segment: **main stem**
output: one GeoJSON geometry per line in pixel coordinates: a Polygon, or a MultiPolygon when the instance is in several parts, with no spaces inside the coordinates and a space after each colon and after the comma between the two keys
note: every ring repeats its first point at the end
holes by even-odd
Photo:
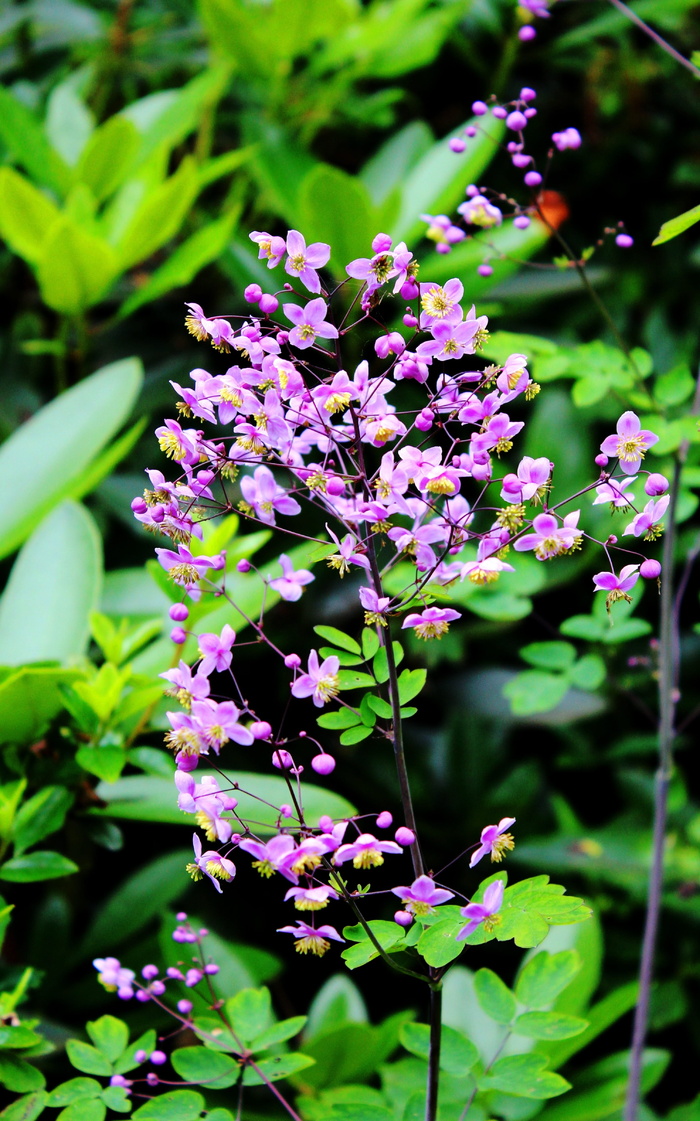
{"type": "Polygon", "coordinates": [[[426,1100],[425,1121],[435,1121],[437,1116],[439,1081],[439,1069],[441,1045],[442,1011],[442,983],[438,980],[430,990],[430,1036],[426,1100]]]}
{"type": "MultiPolygon", "coordinates": [[[[634,1019],[629,1073],[623,1121],[637,1121],[639,1107],[643,1053],[647,1030],[655,947],[662,899],[664,850],[668,807],[668,794],[673,772],[673,748],[675,737],[675,717],[680,659],[680,601],[684,588],[679,588],[678,598],[674,601],[673,566],[676,537],[675,517],[683,465],[687,454],[688,446],[685,442],[678,451],[671,488],[666,534],[664,538],[660,617],[659,674],[658,681],[659,699],[658,748],[659,764],[655,779],[654,815],[652,857],[647,896],[647,905],[639,973],[639,992],[634,1019]]],[[[692,412],[697,413],[700,406],[700,380],[699,376],[692,412]]]]}

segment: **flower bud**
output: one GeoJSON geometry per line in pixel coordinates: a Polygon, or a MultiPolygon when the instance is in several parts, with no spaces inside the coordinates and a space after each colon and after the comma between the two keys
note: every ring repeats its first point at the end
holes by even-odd
{"type": "Polygon", "coordinates": [[[142,1049],[138,1049],[134,1055],[134,1059],[137,1063],[141,1063],[145,1061],[147,1057],[146,1051],[142,1049]]]}
{"type": "Polygon", "coordinates": [[[518,38],[521,42],[529,42],[536,38],[537,33],[535,28],[530,25],[525,25],[520,28],[517,34],[518,38]]]}
{"type": "Polygon", "coordinates": [[[596,456],[594,461],[597,466],[603,468],[607,465],[609,461],[608,457],[603,453],[601,453],[596,456]]]}
{"type": "Polygon", "coordinates": [[[519,153],[512,156],[512,162],[513,166],[519,169],[524,169],[532,162],[532,158],[524,153],[519,153]]]}
{"type": "Polygon", "coordinates": [[[335,769],[336,763],[334,758],[328,753],[323,752],[312,758],[311,765],[315,772],[321,775],[328,775],[335,769]]]}
{"type": "Polygon", "coordinates": [[[388,252],[391,248],[392,244],[392,240],[390,236],[384,233],[379,233],[374,238],[371,244],[373,252],[376,254],[388,252]]]}
{"type": "Polygon", "coordinates": [[[293,758],[289,752],[283,749],[278,749],[273,753],[272,760],[272,765],[278,769],[289,769],[293,767],[294,763],[293,758]]]}
{"type": "Polygon", "coordinates": [[[345,484],[343,480],[337,476],[331,476],[326,483],[326,492],[332,497],[337,497],[344,493],[345,489],[345,484]]]}
{"type": "Polygon", "coordinates": [[[393,815],[388,811],[383,811],[377,816],[376,823],[377,827],[383,829],[389,828],[393,822],[393,815]]]}
{"type": "Polygon", "coordinates": [[[410,311],[406,311],[408,312],[403,316],[403,321],[405,326],[413,329],[418,326],[419,320],[410,311]]]}
{"type": "Polygon", "coordinates": [[[146,1076],[146,1080],[148,1085],[153,1087],[159,1085],[159,1079],[157,1074],[153,1071],[149,1071],[146,1076]]]}
{"type": "Polygon", "coordinates": [[[137,496],[132,501],[130,505],[133,512],[137,514],[144,514],[148,508],[146,501],[141,496],[137,496]]]}
{"type": "Polygon", "coordinates": [[[465,135],[469,138],[474,138],[477,134],[477,130],[475,127],[470,125],[465,130],[465,135]]]}
{"type": "Polygon", "coordinates": [[[495,105],[491,110],[492,114],[495,118],[504,120],[507,118],[508,114],[507,110],[503,107],[499,105],[495,105]]]}
{"type": "Polygon", "coordinates": [[[191,754],[179,751],[175,758],[176,758],[177,769],[185,772],[190,772],[196,769],[198,765],[199,757],[195,754],[191,754]]]}
{"type": "Polygon", "coordinates": [[[244,299],[249,303],[254,304],[259,302],[262,296],[262,289],[260,285],[256,283],[254,283],[247,286],[244,290],[244,299]]]}
{"type": "Polygon", "coordinates": [[[527,215],[519,215],[515,218],[513,223],[516,228],[522,230],[527,229],[531,223],[530,219],[527,215]]]}
{"type": "Polygon", "coordinates": [[[415,842],[415,835],[412,830],[404,826],[400,826],[395,833],[395,841],[402,846],[409,846],[415,842]]]}
{"type": "Polygon", "coordinates": [[[653,497],[659,496],[665,493],[668,489],[670,484],[666,477],[659,473],[653,473],[648,476],[644,485],[644,489],[646,494],[653,497]]]}
{"type": "Polygon", "coordinates": [[[482,101],[476,101],[472,104],[471,109],[472,113],[477,116],[482,116],[488,112],[488,106],[482,101]]]}
{"type": "Polygon", "coordinates": [[[288,668],[295,669],[302,665],[301,658],[296,653],[291,653],[284,658],[284,665],[288,668]]]}
{"type": "Polygon", "coordinates": [[[167,1057],[165,1053],[159,1050],[156,1050],[151,1053],[150,1058],[150,1062],[156,1065],[163,1065],[167,1061],[167,1057]]]}
{"type": "Polygon", "coordinates": [[[205,975],[216,975],[220,970],[219,964],[214,963],[208,963],[204,968],[205,975]]]}
{"type": "Polygon", "coordinates": [[[513,131],[520,132],[527,126],[527,119],[521,111],[515,110],[506,116],[506,126],[513,131]]]}
{"type": "Polygon", "coordinates": [[[452,137],[448,143],[448,146],[451,151],[458,154],[463,152],[466,147],[466,141],[458,137],[452,137]]]}
{"type": "Polygon", "coordinates": [[[265,315],[272,315],[278,310],[279,302],[277,298],[272,294],[264,293],[259,300],[259,310],[265,315]]]}
{"type": "Polygon", "coordinates": [[[264,740],[269,739],[272,734],[272,728],[268,721],[256,721],[250,725],[249,730],[256,740],[264,740]]]}
{"type": "Polygon", "coordinates": [[[236,569],[239,573],[246,574],[251,570],[252,566],[251,562],[244,558],[237,562],[236,569]]]}
{"type": "Polygon", "coordinates": [[[327,833],[332,831],[333,827],[333,819],[328,815],[322,815],[319,820],[318,826],[322,831],[327,833]]]}
{"type": "Polygon", "coordinates": [[[410,926],[413,921],[413,917],[410,912],[403,910],[399,910],[394,913],[394,921],[399,925],[405,927],[410,926]]]}
{"type": "Polygon", "coordinates": [[[181,627],[174,627],[170,633],[170,637],[175,645],[182,645],[186,642],[187,634],[185,630],[181,627]]]}
{"type": "Polygon", "coordinates": [[[524,182],[528,187],[535,188],[539,186],[542,182],[542,175],[538,172],[534,170],[530,170],[524,177],[524,182]]]}
{"type": "Polygon", "coordinates": [[[633,247],[634,242],[633,238],[627,233],[620,233],[615,237],[615,242],[618,247],[625,249],[633,247]]]}
{"type": "Polygon", "coordinates": [[[142,968],[141,972],[143,977],[147,980],[151,980],[157,976],[159,971],[158,967],[153,964],[148,964],[142,968]]]}
{"type": "Polygon", "coordinates": [[[289,818],[293,816],[293,809],[291,805],[287,804],[282,804],[279,808],[280,813],[283,818],[289,818]]]}
{"type": "Polygon", "coordinates": [[[639,572],[642,577],[648,579],[655,579],[659,577],[661,573],[662,567],[658,561],[651,559],[646,559],[640,566],[639,572]]]}
{"type": "Polygon", "coordinates": [[[523,87],[520,92],[519,97],[521,101],[529,102],[530,101],[535,100],[537,95],[535,90],[529,87],[523,87]]]}
{"type": "Polygon", "coordinates": [[[478,266],[476,272],[482,277],[486,278],[492,275],[494,270],[492,266],[486,262],[484,262],[478,266]]]}
{"type": "Polygon", "coordinates": [[[181,622],[187,619],[189,615],[189,610],[184,603],[178,603],[172,605],[169,610],[169,615],[172,620],[177,622],[181,622]]]}
{"type": "Polygon", "coordinates": [[[426,408],[421,411],[417,416],[415,420],[415,426],[419,431],[426,432],[432,428],[433,422],[433,414],[431,410],[426,408]]]}
{"type": "Polygon", "coordinates": [[[193,1008],[193,1004],[190,1000],[183,999],[177,1002],[177,1007],[178,1011],[183,1015],[187,1015],[191,1012],[193,1008]]]}

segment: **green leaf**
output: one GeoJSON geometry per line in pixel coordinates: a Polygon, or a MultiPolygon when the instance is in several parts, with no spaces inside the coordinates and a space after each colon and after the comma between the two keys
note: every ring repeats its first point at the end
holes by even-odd
{"type": "MultiPolygon", "coordinates": [[[[60,213],[57,207],[40,191],[21,175],[11,168],[3,167],[0,171],[0,233],[12,250],[31,264],[36,264],[40,258],[48,231],[59,219],[60,213]]],[[[0,118],[3,99],[6,95],[0,86],[0,118]]]]}
{"type": "Polygon", "coordinates": [[[503,694],[509,701],[513,715],[525,716],[548,711],[556,707],[562,700],[569,688],[569,682],[566,676],[533,669],[524,671],[514,676],[503,688],[503,694]]]}
{"type": "Polygon", "coordinates": [[[341,744],[345,745],[349,745],[361,742],[367,738],[372,734],[373,729],[364,725],[348,729],[342,732],[339,738],[341,744]]]}
{"type": "Polygon", "coordinates": [[[250,1050],[256,1053],[285,1041],[299,1034],[306,1023],[307,1017],[302,1015],[288,1018],[272,1025],[254,1037],[250,1044],[250,1050]]]}
{"type": "Polygon", "coordinates": [[[559,1040],[566,1039],[580,1035],[588,1025],[587,1021],[578,1017],[554,1012],[527,1012],[518,1017],[512,1027],[513,1033],[540,1040],[559,1040]]]}
{"type": "Polygon", "coordinates": [[[104,1015],[95,1021],[86,1023],[86,1030],[93,1043],[110,1063],[115,1063],[127,1047],[129,1039],[129,1033],[126,1023],[110,1015],[104,1015]]]}
{"type": "Polygon", "coordinates": [[[104,367],[53,400],[19,428],[0,447],[0,504],[4,510],[0,542],[0,556],[6,556],[19,546],[46,514],[68,494],[75,498],[86,492],[80,489],[86,468],[127,419],[140,390],[143,378],[142,368],[138,359],[125,359],[104,367]],[[16,471],[17,463],[24,465],[21,472],[16,471]],[[35,453],[41,447],[41,456],[35,453]]]}
{"type": "Polygon", "coordinates": [[[83,677],[81,671],[74,669],[58,669],[44,666],[28,668],[23,667],[0,682],[0,741],[7,743],[30,744],[36,741],[46,730],[51,720],[65,708],[64,700],[60,690],[64,686],[83,677]]]}
{"type": "Polygon", "coordinates": [[[76,753],[76,763],[87,771],[105,782],[113,783],[119,778],[128,760],[125,752],[122,747],[85,745],[80,747],[76,753]]]}
{"type": "Polygon", "coordinates": [[[48,232],[36,264],[38,281],[43,301],[53,310],[66,315],[78,315],[101,300],[107,293],[118,273],[120,267],[113,249],[106,241],[87,232],[66,216],[54,223],[48,232]]]}
{"type": "MultiPolygon", "coordinates": [[[[184,872],[185,866],[191,858],[190,849],[167,853],[153,860],[127,878],[103,903],[94,920],[83,938],[81,953],[89,954],[103,946],[108,939],[111,945],[118,945],[131,935],[142,929],[170,903],[179,898],[188,887],[184,872]]],[[[96,1070],[87,1073],[102,1073],[96,1070]]]]}
{"type": "MultiPolygon", "coordinates": [[[[341,691],[350,690],[360,688],[371,688],[375,686],[375,678],[369,674],[351,670],[340,670],[338,674],[339,685],[341,691]]],[[[422,671],[413,671],[417,673],[422,671]]]]}
{"type": "Polygon", "coordinates": [[[581,963],[578,953],[574,950],[567,950],[554,954],[544,951],[534,955],[520,973],[516,982],[515,995],[519,1002],[529,1008],[540,1008],[552,1003],[555,999],[571,982],[581,969],[581,963]]]}
{"type": "MultiPolygon", "coordinates": [[[[343,935],[348,941],[354,941],[356,945],[351,946],[342,951],[342,955],[349,969],[355,969],[365,964],[379,955],[379,951],[375,947],[361,923],[354,926],[344,928],[343,935]]],[[[386,952],[394,952],[401,948],[405,939],[405,931],[392,922],[381,920],[371,920],[368,925],[377,941],[386,952]]]]}
{"type": "Polygon", "coordinates": [[[208,1090],[222,1090],[237,1083],[241,1074],[241,1068],[238,1062],[223,1053],[201,1046],[178,1048],[172,1052],[171,1060],[174,1070],[187,1082],[205,1085],[208,1090]]]}
{"type": "Polygon", "coordinates": [[[653,392],[655,400],[662,406],[676,406],[682,404],[690,398],[694,390],[695,382],[687,365],[683,363],[658,376],[655,380],[653,392]]]}
{"type": "Polygon", "coordinates": [[[210,63],[200,74],[178,89],[160,91],[128,106],[121,115],[134,122],[142,133],[141,146],[135,157],[134,166],[139,167],[154,154],[164,149],[169,152],[200,125],[205,107],[214,106],[226,87],[231,75],[230,64],[219,62],[214,65],[210,63]]]}
{"type": "Polygon", "coordinates": [[[9,1090],[23,1094],[29,1092],[43,1089],[45,1085],[44,1074],[31,1064],[20,1057],[8,1051],[0,1051],[0,1083],[4,1084],[9,1090]]]}
{"type": "Polygon", "coordinates": [[[145,260],[177,234],[197,194],[198,184],[196,165],[191,157],[185,157],[176,172],[163,183],[148,193],[125,229],[121,231],[116,245],[121,269],[125,269],[145,260]]]}
{"type": "Polygon", "coordinates": [[[131,1113],[132,1103],[124,1086],[107,1086],[102,1092],[100,1096],[102,1102],[110,1109],[116,1112],[127,1113],[131,1113]]]}
{"type": "Polygon", "coordinates": [[[85,1073],[106,1076],[111,1076],[114,1068],[111,1062],[105,1058],[103,1054],[92,1045],[73,1039],[69,1039],[66,1044],[66,1050],[71,1064],[77,1069],[85,1073]]]}
{"type": "Polygon", "coordinates": [[[321,727],[326,729],[337,730],[352,727],[358,724],[360,718],[357,713],[347,708],[344,708],[321,714],[317,719],[317,724],[321,727]]]}
{"type": "Polygon", "coordinates": [[[121,184],[128,173],[141,139],[138,131],[131,121],[120,115],[115,115],[107,120],[93,132],[82,151],[74,173],[75,179],[87,185],[97,201],[101,202],[110,196],[121,184]]]}
{"type": "Polygon", "coordinates": [[[114,1073],[124,1074],[134,1069],[140,1065],[135,1056],[138,1051],[143,1050],[149,1054],[156,1048],[156,1037],[154,1029],[149,1029],[131,1043],[114,1064],[114,1073]]]}
{"type": "Polygon", "coordinates": [[[93,130],[94,124],[92,115],[75,90],[71,76],[54,87],[47,101],[47,110],[45,124],[45,131],[52,146],[69,166],[74,167],[93,130]]]}
{"type": "Polygon", "coordinates": [[[672,219],[666,221],[662,225],[659,233],[652,243],[652,246],[661,245],[684,232],[684,231],[700,221],[700,205],[698,205],[672,219]]]}
{"type": "Polygon", "coordinates": [[[268,988],[262,987],[258,989],[246,989],[240,992],[226,1002],[226,1011],[236,1034],[247,1046],[253,1039],[269,1027],[272,1021],[272,1014],[270,994],[268,988]]]}
{"type": "Polygon", "coordinates": [[[587,691],[594,691],[602,685],[606,678],[606,664],[600,656],[593,654],[587,654],[578,660],[569,672],[569,679],[572,685],[587,691]]]}
{"type": "Polygon", "coordinates": [[[367,694],[365,699],[372,710],[379,716],[384,719],[391,719],[393,715],[393,711],[391,705],[382,698],[371,694],[367,694]]]}
{"type": "Polygon", "coordinates": [[[137,1121],[197,1121],[205,1105],[204,1099],[201,1094],[188,1090],[175,1090],[151,1099],[133,1113],[131,1117],[137,1121]]]}
{"type": "MultiPolygon", "coordinates": [[[[464,1034],[444,1024],[442,1031],[442,1039],[440,1055],[440,1069],[454,1075],[464,1075],[475,1065],[479,1057],[478,1050],[464,1034]]],[[[426,1024],[410,1023],[402,1025],[399,1034],[400,1043],[411,1053],[427,1060],[430,1053],[430,1026],[426,1024]]]]}
{"type": "Polygon", "coordinates": [[[340,667],[349,667],[363,664],[364,660],[362,656],[348,653],[335,647],[323,646],[319,650],[319,654],[322,659],[333,656],[338,658],[340,667]]]}
{"type": "Polygon", "coordinates": [[[456,942],[456,934],[465,924],[465,920],[457,906],[442,906],[439,913],[444,916],[437,922],[427,927],[420,936],[417,946],[417,950],[429,965],[440,969],[454,960],[461,954],[465,944],[465,941],[456,942]]]}
{"type": "MultiPolygon", "coordinates": [[[[115,784],[101,783],[97,789],[97,796],[108,804],[106,810],[94,812],[117,818],[178,824],[192,831],[193,820],[178,809],[171,779],[140,775],[134,775],[119,779],[115,784]]],[[[239,772],[222,772],[216,775],[222,788],[237,786],[235,790],[238,801],[237,814],[245,821],[255,822],[255,832],[277,832],[277,806],[288,800],[289,795],[285,780],[278,776],[239,772]]],[[[339,795],[310,783],[304,783],[304,803],[305,813],[309,820],[316,820],[325,813],[334,818],[349,818],[356,812],[353,806],[339,795]]]]}
{"type": "MultiPolygon", "coordinates": [[[[389,678],[386,647],[382,646],[377,652],[373,659],[372,670],[376,681],[380,683],[385,683],[389,678]]],[[[404,657],[404,652],[400,643],[394,640],[392,644],[393,648],[394,656],[396,666],[400,665],[404,657]]]]}
{"type": "Polygon", "coordinates": [[[355,639],[334,627],[322,625],[318,625],[313,628],[316,634],[330,642],[335,646],[352,654],[358,655],[362,655],[362,649],[355,639]]]}
{"type": "Polygon", "coordinates": [[[0,1112],[0,1120],[5,1121],[35,1121],[41,1115],[48,1100],[48,1094],[43,1089],[33,1093],[27,1094],[17,1099],[0,1112]]]}
{"type": "Polygon", "coordinates": [[[588,1025],[583,1032],[570,1042],[564,1042],[548,1046],[547,1051],[552,1066],[560,1066],[581,1049],[634,1007],[638,996],[638,984],[635,980],[614,990],[586,1011],[586,1018],[588,1025]]]}
{"type": "Polygon", "coordinates": [[[572,644],[558,641],[532,643],[520,649],[520,655],[526,662],[538,668],[563,671],[569,669],[576,660],[576,650],[572,644]]]}
{"type": "Polygon", "coordinates": [[[535,1100],[546,1099],[560,1095],[570,1088],[570,1084],[558,1074],[545,1070],[547,1060],[533,1053],[502,1057],[492,1066],[488,1074],[481,1083],[482,1088],[494,1088],[513,1094],[535,1100]]]}
{"type": "Polygon", "coordinates": [[[424,686],[427,678],[427,669],[419,669],[409,670],[407,669],[402,671],[398,678],[398,689],[400,702],[402,705],[411,700],[420,693],[424,686]]]}
{"type": "Polygon", "coordinates": [[[0,599],[0,664],[11,665],[76,659],[85,654],[89,638],[89,614],[96,608],[101,592],[102,570],[102,546],[100,534],[92,516],[82,505],[66,499],[43,520],[23,547],[12,568],[7,585],[0,599]],[[37,587],[42,589],[41,597],[37,596],[37,587]]]}
{"type": "Polygon", "coordinates": [[[73,802],[73,794],[63,786],[46,786],[22,804],[14,820],[13,831],[14,854],[18,857],[29,847],[60,829],[73,802]]]}
{"type": "Polygon", "coordinates": [[[313,1039],[333,1031],[348,1023],[368,1023],[368,1014],[364,1001],[359,989],[346,973],[338,973],[329,978],[317,992],[309,1008],[308,1019],[304,1034],[305,1046],[313,1039]]]}
{"type": "Polygon", "coordinates": [[[336,277],[346,279],[345,264],[367,253],[374,235],[376,223],[373,204],[367,189],[361,181],[336,167],[319,163],[309,173],[302,182],[299,193],[300,226],[309,242],[321,241],[331,245],[332,254],[330,265],[336,277]]]}
{"type": "Polygon", "coordinates": [[[38,120],[26,106],[4,88],[0,86],[0,135],[12,156],[32,177],[37,183],[61,194],[68,190],[70,180],[70,171],[57,152],[50,145],[38,120]]]}
{"type": "Polygon", "coordinates": [[[37,851],[19,856],[5,862],[0,868],[0,879],[13,882],[22,883],[36,882],[58,878],[78,872],[79,868],[74,862],[56,852],[48,851],[37,851]]]}
{"type": "Polygon", "coordinates": [[[59,1113],[56,1121],[104,1121],[106,1114],[106,1106],[100,1099],[92,1099],[84,1098],[78,1100],[67,1106],[59,1113]]]}
{"type": "Polygon", "coordinates": [[[366,661],[371,660],[375,655],[379,649],[380,643],[379,637],[376,631],[369,627],[365,627],[362,632],[361,638],[362,644],[362,652],[366,661]]]}
{"type": "Polygon", "coordinates": [[[497,974],[486,968],[481,968],[474,976],[474,988],[479,1004],[484,1012],[496,1022],[502,1024],[509,1024],[516,1014],[516,1003],[514,995],[497,974]]]}
{"type": "Polygon", "coordinates": [[[47,1104],[53,1107],[62,1107],[82,1098],[93,1098],[99,1096],[102,1090],[102,1085],[96,1079],[84,1077],[76,1077],[65,1082],[54,1088],[49,1094],[47,1104]]]}
{"type": "Polygon", "coordinates": [[[362,698],[360,705],[360,713],[363,724],[367,727],[372,729],[375,727],[377,720],[377,715],[373,708],[369,703],[370,698],[370,694],[365,694],[362,698]]]}
{"type": "Polygon", "coordinates": [[[264,1059],[256,1063],[257,1070],[248,1064],[244,1069],[243,1080],[243,1085],[261,1085],[268,1081],[278,1081],[313,1065],[315,1060],[309,1056],[296,1052],[264,1059]]]}

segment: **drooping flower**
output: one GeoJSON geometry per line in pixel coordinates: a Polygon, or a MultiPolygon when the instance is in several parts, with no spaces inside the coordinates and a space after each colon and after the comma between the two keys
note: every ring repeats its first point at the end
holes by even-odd
{"type": "Polygon", "coordinates": [[[609,613],[613,603],[622,600],[631,603],[631,598],[628,592],[636,583],[640,574],[638,564],[630,564],[622,568],[619,578],[614,572],[604,571],[593,576],[593,581],[595,585],[595,590],[604,590],[608,593],[606,597],[606,608],[609,613]]]}
{"type": "Polygon", "coordinates": [[[461,909],[461,914],[469,920],[465,926],[461,928],[456,937],[457,942],[465,939],[482,924],[485,930],[490,932],[499,920],[498,913],[502,905],[504,896],[504,884],[502,880],[496,880],[485,889],[482,903],[470,903],[461,909]]]}
{"type": "Polygon", "coordinates": [[[513,544],[516,551],[533,550],[538,560],[546,560],[565,553],[579,546],[583,536],[577,527],[580,511],[575,511],[565,516],[561,527],[554,515],[547,513],[539,514],[533,521],[534,532],[517,539],[513,544]]]}
{"type": "Polygon", "coordinates": [[[316,650],[312,649],[309,655],[307,673],[299,675],[291,686],[292,694],[298,698],[305,698],[311,696],[316,707],[321,707],[338,694],[340,688],[338,674],[340,663],[338,657],[334,655],[330,656],[320,663],[316,650]]]}
{"type": "Polygon", "coordinates": [[[489,228],[500,225],[503,220],[503,215],[500,209],[494,205],[484,196],[477,194],[458,206],[457,210],[468,223],[483,228],[489,228]]]}
{"type": "Polygon", "coordinates": [[[370,834],[366,833],[358,836],[356,840],[352,843],[341,845],[337,850],[333,858],[333,864],[341,864],[352,858],[354,868],[365,869],[384,864],[384,853],[393,854],[399,854],[403,851],[400,845],[391,841],[381,841],[370,834]]]}
{"type": "Polygon", "coordinates": [[[655,540],[661,535],[663,528],[660,524],[660,520],[664,515],[670,502],[670,495],[665,495],[655,501],[651,499],[645,506],[643,511],[635,516],[624,531],[625,535],[631,534],[637,537],[644,535],[645,540],[655,540]]]}
{"type": "Polygon", "coordinates": [[[285,554],[281,554],[278,561],[283,571],[283,576],[270,580],[269,585],[286,601],[296,601],[300,599],[304,586],[315,580],[315,576],[309,571],[302,569],[295,571],[289,557],[285,554]]]}
{"type": "Polygon", "coordinates": [[[206,575],[208,568],[219,572],[225,565],[225,553],[210,557],[204,555],[194,556],[185,545],[179,544],[176,552],[166,549],[157,548],[155,552],[162,567],[166,570],[173,581],[188,588],[206,575]]]}
{"type": "Polygon", "coordinates": [[[480,845],[472,855],[470,862],[470,868],[474,867],[486,854],[490,853],[492,862],[499,862],[503,859],[506,852],[512,850],[515,842],[511,834],[506,832],[515,822],[516,818],[502,818],[497,825],[490,825],[481,830],[480,845]]]}
{"type": "Polygon", "coordinates": [[[626,488],[634,484],[637,479],[636,475],[620,480],[610,480],[595,487],[596,495],[592,505],[597,505],[609,502],[614,509],[625,509],[636,500],[633,493],[626,493],[626,488]]]}
{"type": "Polygon", "coordinates": [[[265,466],[260,466],[255,469],[252,477],[246,476],[241,479],[241,490],[243,495],[244,503],[248,508],[248,512],[253,512],[262,521],[271,525],[275,525],[275,511],[285,515],[293,516],[299,513],[301,508],[298,502],[288,494],[285,489],[276,483],[273,473],[265,466]]]}
{"type": "Polygon", "coordinates": [[[374,625],[387,626],[386,611],[391,601],[391,597],[379,597],[375,591],[368,587],[361,587],[358,592],[361,603],[365,611],[365,623],[369,626],[374,625]]]}
{"type": "Polygon", "coordinates": [[[298,884],[298,876],[291,868],[297,856],[297,845],[292,836],[288,834],[278,834],[266,844],[250,838],[245,838],[239,842],[239,848],[257,858],[252,865],[263,877],[269,878],[277,871],[294,884],[298,884]]]}
{"type": "Polygon", "coordinates": [[[658,442],[659,436],[648,430],[642,430],[638,416],[633,411],[627,411],[617,420],[616,433],[607,437],[600,446],[601,452],[608,456],[618,458],[622,470],[625,474],[632,475],[637,471],[646,451],[652,446],[658,442]]]}
{"type": "Polygon", "coordinates": [[[402,629],[413,628],[417,637],[426,640],[434,638],[441,639],[443,635],[447,633],[450,623],[461,617],[461,613],[451,609],[431,607],[426,609],[421,613],[411,613],[407,615],[402,624],[402,629]]]}
{"type": "Polygon", "coordinates": [[[432,878],[427,875],[421,875],[410,885],[391,889],[393,894],[397,895],[405,905],[404,909],[414,915],[424,915],[433,913],[435,907],[454,897],[454,893],[442,888],[436,887],[432,878]]]}
{"type": "Polygon", "coordinates": [[[315,928],[299,920],[295,926],[290,925],[278,928],[278,932],[287,932],[295,936],[295,950],[300,953],[305,954],[311,953],[319,957],[324,955],[330,947],[330,939],[341,942],[345,941],[333,926],[325,925],[315,928]]]}
{"type": "Polygon", "coordinates": [[[338,899],[338,893],[328,885],[323,885],[314,887],[292,887],[285,894],[285,901],[293,898],[295,909],[313,911],[322,909],[327,906],[329,899],[338,899]]]}
{"type": "Polygon", "coordinates": [[[209,878],[218,892],[222,893],[221,881],[230,882],[236,874],[236,869],[234,863],[213,849],[202,853],[202,842],[196,833],[193,837],[193,845],[195,860],[185,867],[188,872],[195,881],[200,880],[203,874],[209,878]]]}
{"type": "Polygon", "coordinates": [[[520,503],[533,499],[537,501],[543,499],[552,471],[552,463],[545,457],[535,459],[525,455],[518,466],[516,474],[507,474],[502,481],[501,497],[507,502],[520,503]]]}

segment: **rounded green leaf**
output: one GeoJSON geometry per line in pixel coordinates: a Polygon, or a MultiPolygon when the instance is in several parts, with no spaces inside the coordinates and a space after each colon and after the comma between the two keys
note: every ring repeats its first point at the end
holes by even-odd
{"type": "Polygon", "coordinates": [[[124,1022],[111,1015],[103,1015],[99,1020],[86,1023],[86,1030],[93,1043],[109,1062],[114,1063],[121,1055],[128,1045],[129,1033],[127,1026],[124,1022]]]}
{"type": "Polygon", "coordinates": [[[102,547],[100,534],[92,516],[82,505],[67,499],[43,520],[23,547],[14,564],[5,590],[0,600],[0,665],[18,665],[37,662],[62,662],[80,657],[85,653],[89,639],[89,614],[96,609],[101,592],[102,572],[102,547]]]}
{"type": "Polygon", "coordinates": [[[498,1023],[509,1024],[515,1015],[516,1011],[516,1003],[514,995],[497,974],[486,968],[482,968],[474,975],[474,988],[479,1003],[483,1011],[498,1023]]]}
{"type": "Polygon", "coordinates": [[[65,497],[76,498],[87,492],[82,488],[86,469],[128,418],[142,385],[143,371],[139,359],[125,359],[106,366],[56,398],[13,433],[0,447],[0,504],[3,514],[0,536],[0,557],[6,556],[19,546],[48,512],[65,497]]]}
{"type": "Polygon", "coordinates": [[[565,950],[553,955],[545,951],[535,954],[520,973],[516,982],[515,995],[519,1002],[527,1007],[537,1009],[553,1002],[560,992],[564,990],[582,968],[580,958],[576,950],[565,950]]]}
{"type": "Polygon", "coordinates": [[[96,1079],[87,1077],[76,1077],[65,1082],[54,1088],[50,1093],[47,1104],[53,1107],[60,1107],[68,1105],[79,1099],[97,1097],[101,1092],[102,1086],[96,1079]]]}
{"type": "Polygon", "coordinates": [[[230,1087],[238,1081],[241,1071],[239,1063],[224,1053],[201,1046],[177,1048],[172,1054],[171,1062],[176,1072],[188,1082],[204,1085],[208,1090],[220,1090],[230,1087]]]}
{"type": "Polygon", "coordinates": [[[0,866],[0,879],[8,881],[21,883],[36,882],[58,878],[73,874],[79,870],[78,866],[72,861],[56,852],[48,851],[37,851],[13,858],[0,866]]]}
{"type": "Polygon", "coordinates": [[[71,1064],[77,1069],[88,1074],[110,1076],[113,1072],[113,1066],[94,1046],[75,1039],[69,1039],[66,1044],[66,1050],[71,1064]]]}
{"type": "Polygon", "coordinates": [[[578,1017],[554,1012],[527,1012],[518,1017],[513,1026],[513,1033],[540,1040],[558,1040],[572,1038],[582,1033],[588,1025],[587,1021],[578,1017]]]}
{"type": "Polygon", "coordinates": [[[106,1114],[106,1106],[100,1099],[94,1099],[82,1098],[65,1107],[58,1115],[56,1121],[104,1121],[106,1114]]]}
{"type": "Polygon", "coordinates": [[[137,1121],[197,1121],[205,1103],[201,1094],[188,1090],[175,1090],[151,1099],[133,1113],[131,1117],[137,1121]]]}

